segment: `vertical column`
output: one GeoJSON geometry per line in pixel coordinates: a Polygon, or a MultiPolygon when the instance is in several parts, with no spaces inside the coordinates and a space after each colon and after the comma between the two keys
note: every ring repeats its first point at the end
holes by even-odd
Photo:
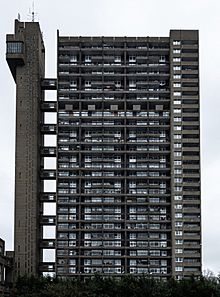
{"type": "Polygon", "coordinates": [[[41,138],[39,129],[41,120],[40,111],[40,103],[43,96],[41,89],[41,80],[44,76],[44,53],[45,51],[40,28],[38,23],[31,22],[29,23],[23,23],[15,20],[15,34],[11,35],[7,35],[7,53],[6,58],[16,83],[16,157],[15,180],[15,234],[14,238],[15,246],[15,274],[38,274],[39,256],[39,203],[40,181],[39,170],[40,172],[40,152],[41,138]]]}
{"type": "Polygon", "coordinates": [[[55,79],[44,79],[41,83],[42,88],[45,93],[45,97],[43,101],[41,101],[41,141],[42,145],[41,154],[41,170],[40,174],[41,182],[40,209],[40,232],[39,236],[40,246],[40,272],[44,275],[55,276],[55,255],[56,223],[56,190],[57,168],[56,148],[57,144],[57,108],[56,93],[57,83],[55,79]]]}
{"type": "Polygon", "coordinates": [[[178,279],[192,275],[200,275],[201,271],[200,248],[201,239],[200,220],[200,151],[199,142],[199,88],[198,65],[198,32],[187,30],[185,31],[171,31],[170,40],[170,61],[171,69],[170,73],[171,77],[170,81],[171,89],[171,149],[172,205],[173,229],[172,235],[173,275],[178,279]]]}

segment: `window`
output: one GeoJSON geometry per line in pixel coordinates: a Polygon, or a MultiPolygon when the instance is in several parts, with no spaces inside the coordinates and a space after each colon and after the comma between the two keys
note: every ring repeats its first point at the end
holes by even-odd
{"type": "Polygon", "coordinates": [[[179,100],[175,100],[173,101],[174,105],[180,105],[181,103],[181,101],[179,100]]]}
{"type": "Polygon", "coordinates": [[[85,56],[85,61],[86,63],[90,63],[91,61],[91,56],[85,56]]]}
{"type": "Polygon", "coordinates": [[[174,113],[181,113],[181,109],[174,109],[174,113]]]}
{"type": "Polygon", "coordinates": [[[176,259],[175,257],[175,262],[179,263],[177,262],[183,262],[183,258],[181,257],[177,257],[176,259]]]}
{"type": "Polygon", "coordinates": [[[179,134],[174,134],[174,139],[181,139],[183,137],[179,134]]]}
{"type": "Polygon", "coordinates": [[[174,49],[173,52],[175,54],[180,54],[181,52],[181,50],[179,49],[174,49]]]}
{"type": "Polygon", "coordinates": [[[115,56],[115,57],[114,61],[117,62],[121,62],[121,56],[115,56]]]}
{"type": "Polygon", "coordinates": [[[121,81],[115,81],[115,84],[116,88],[121,88],[121,81]]]}
{"type": "Polygon", "coordinates": [[[135,63],[136,61],[136,57],[134,56],[129,56],[129,63],[135,63]]]}
{"type": "Polygon", "coordinates": [[[177,40],[174,40],[173,43],[173,45],[181,45],[181,41],[177,40]]]}
{"type": "Polygon", "coordinates": [[[130,268],[130,272],[131,274],[136,273],[137,269],[135,268],[130,268]]]}
{"type": "Polygon", "coordinates": [[[181,131],[182,129],[182,127],[180,126],[174,126],[174,130],[177,131],[181,131]]]}
{"type": "Polygon", "coordinates": [[[71,56],[70,59],[70,63],[74,63],[77,62],[77,56],[71,56]]]}
{"type": "Polygon", "coordinates": [[[182,44],[187,45],[197,45],[198,43],[198,41],[196,40],[184,40],[183,39],[182,44]]]}
{"type": "Polygon", "coordinates": [[[178,195],[176,195],[174,196],[174,200],[178,201],[176,200],[182,200],[182,196],[178,195]]]}
{"type": "Polygon", "coordinates": [[[181,222],[177,222],[179,221],[175,222],[175,227],[183,227],[183,223],[181,222]]]}
{"type": "Polygon", "coordinates": [[[173,95],[176,96],[181,96],[181,92],[174,92],[173,95]]]}
{"type": "Polygon", "coordinates": [[[130,266],[136,266],[137,262],[136,260],[130,260],[130,266]]]}
{"type": "Polygon", "coordinates": [[[180,143],[174,143],[174,148],[181,148],[182,146],[182,144],[180,143]]]}
{"type": "Polygon", "coordinates": [[[182,218],[182,213],[176,213],[175,216],[175,218],[182,218]]]}
{"type": "Polygon", "coordinates": [[[179,66],[174,66],[173,69],[175,71],[180,71],[181,69],[181,67],[179,66]]]}
{"type": "Polygon", "coordinates": [[[174,174],[182,174],[182,170],[180,169],[175,169],[174,172],[174,174]]]}
{"type": "Polygon", "coordinates": [[[184,267],[184,270],[192,273],[193,272],[199,272],[199,268],[195,267],[184,267]]]}
{"type": "Polygon", "coordinates": [[[183,234],[183,232],[178,230],[176,231],[175,232],[175,236],[182,236],[183,234]]]}
{"type": "Polygon", "coordinates": [[[174,181],[176,183],[182,183],[182,179],[180,178],[175,178],[174,181]]]}
{"type": "Polygon", "coordinates": [[[134,81],[129,81],[129,87],[131,88],[135,88],[136,86],[136,82],[134,81]]]}
{"type": "Polygon", "coordinates": [[[178,75],[176,74],[172,77],[175,79],[181,79],[181,75],[178,75]]]}
{"type": "Polygon", "coordinates": [[[179,117],[174,117],[174,122],[181,122],[181,118],[179,117]]]}
{"type": "Polygon", "coordinates": [[[182,153],[180,152],[174,152],[174,156],[177,157],[181,157],[182,155],[182,153]]]}
{"type": "Polygon", "coordinates": [[[182,190],[182,187],[174,187],[174,191],[179,192],[183,191],[182,190]]]}
{"type": "Polygon", "coordinates": [[[182,60],[179,58],[175,58],[177,57],[173,58],[173,62],[180,62],[182,60]]]}
{"type": "Polygon", "coordinates": [[[91,81],[85,81],[85,86],[91,86],[91,81]]]}
{"type": "Polygon", "coordinates": [[[181,87],[181,83],[175,83],[174,82],[173,87],[181,87]]]}
{"type": "Polygon", "coordinates": [[[23,53],[23,42],[7,42],[7,54],[11,54],[16,53],[14,54],[18,53],[16,54],[20,53],[23,53]]]}
{"type": "Polygon", "coordinates": [[[77,87],[77,81],[71,81],[70,83],[70,87],[77,87]]]}
{"type": "Polygon", "coordinates": [[[176,272],[182,272],[183,271],[183,267],[179,266],[176,266],[175,269],[176,272]]]}
{"type": "Polygon", "coordinates": [[[181,239],[177,239],[176,241],[175,239],[175,244],[178,245],[182,245],[183,244],[183,240],[181,239]]]}
{"type": "Polygon", "coordinates": [[[183,249],[175,249],[175,253],[178,254],[179,254],[183,253],[183,249]]]}
{"type": "Polygon", "coordinates": [[[76,273],[76,268],[75,267],[71,267],[70,269],[69,267],[69,273],[76,273]]]}
{"type": "Polygon", "coordinates": [[[74,259],[70,259],[69,262],[70,265],[76,265],[76,260],[74,259]]]}
{"type": "Polygon", "coordinates": [[[91,81],[85,81],[85,90],[91,89],[91,81]]]}

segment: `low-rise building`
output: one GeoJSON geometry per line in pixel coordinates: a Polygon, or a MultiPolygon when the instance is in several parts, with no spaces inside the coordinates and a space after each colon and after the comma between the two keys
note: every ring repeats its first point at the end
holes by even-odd
{"type": "Polygon", "coordinates": [[[4,240],[0,238],[0,296],[10,296],[10,291],[12,284],[12,276],[13,258],[13,252],[10,251],[6,252],[5,251],[5,242],[4,240]]]}

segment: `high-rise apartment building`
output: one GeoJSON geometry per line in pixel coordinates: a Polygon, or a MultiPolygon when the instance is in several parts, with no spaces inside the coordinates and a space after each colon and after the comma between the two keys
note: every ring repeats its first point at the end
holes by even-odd
{"type": "Polygon", "coordinates": [[[57,35],[57,79],[46,79],[44,73],[44,46],[38,22],[16,22],[14,35],[7,35],[7,60],[17,86],[16,105],[16,173],[15,208],[15,262],[17,274],[33,274],[53,272],[58,276],[89,276],[95,272],[119,276],[127,273],[138,275],[144,273],[164,279],[172,276],[178,278],[201,274],[200,146],[199,93],[199,57],[198,30],[170,30],[170,37],[64,37],[57,35]],[[47,99],[47,90],[57,90],[53,101],[47,99]],[[50,122],[50,114],[56,117],[56,121],[50,122]]]}

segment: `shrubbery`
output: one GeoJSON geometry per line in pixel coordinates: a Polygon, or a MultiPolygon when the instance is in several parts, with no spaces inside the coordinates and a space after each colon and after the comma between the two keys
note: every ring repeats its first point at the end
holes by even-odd
{"type": "Polygon", "coordinates": [[[26,277],[26,276],[18,278],[14,290],[14,297],[220,297],[220,285],[218,277],[201,277],[200,279],[196,279],[193,277],[189,280],[176,281],[172,279],[168,281],[159,281],[146,276],[136,277],[129,275],[120,279],[110,278],[104,278],[97,274],[96,276],[81,282],[78,278],[70,280],[54,279],[42,277],[41,278],[31,277],[26,277]]]}

